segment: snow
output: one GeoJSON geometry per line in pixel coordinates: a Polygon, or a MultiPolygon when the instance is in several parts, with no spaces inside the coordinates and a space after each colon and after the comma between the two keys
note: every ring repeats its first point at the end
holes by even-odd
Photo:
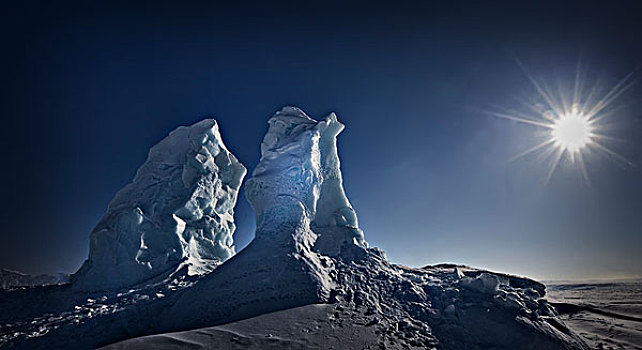
{"type": "Polygon", "coordinates": [[[489,293],[491,294],[497,292],[500,285],[500,283],[507,286],[508,282],[506,279],[501,280],[495,275],[490,274],[486,273],[483,273],[473,278],[465,276],[460,279],[459,284],[462,287],[471,290],[483,293],[489,293]]]}
{"type": "Polygon", "coordinates": [[[592,282],[584,283],[558,283],[549,285],[549,299],[558,309],[561,314],[561,318],[568,327],[581,336],[594,349],[642,349],[642,280],[629,280],[607,283],[603,282],[599,283],[592,282]]]}
{"type": "Polygon", "coordinates": [[[455,265],[442,265],[414,268],[391,264],[380,249],[368,246],[343,187],[336,137],[345,128],[333,113],[318,122],[296,107],[285,107],[270,118],[268,131],[261,145],[261,160],[246,183],[246,195],[256,213],[257,225],[254,241],[214,269],[208,268],[208,258],[224,260],[229,256],[213,242],[231,248],[231,215],[244,169],[223,146],[213,120],[175,131],[152,150],[147,163],[140,169],[133,183],[118,193],[92,237],[91,257],[70,285],[6,293],[0,300],[0,345],[28,349],[67,348],[95,348],[131,338],[113,348],[158,348],[173,343],[208,348],[224,347],[223,342],[258,348],[348,346],[352,344],[382,348],[502,349],[527,348],[560,349],[587,349],[585,342],[567,326],[545,298],[545,285],[529,279],[455,265]],[[213,212],[219,217],[229,214],[226,225],[214,225],[213,212]],[[118,274],[119,289],[97,291],[95,287],[109,288],[118,274]],[[207,238],[195,232],[210,229],[207,238]],[[131,339],[156,333],[160,336],[131,339]],[[156,276],[141,283],[140,277],[156,276]]]}
{"type": "MultiPolygon", "coordinates": [[[[260,315],[215,326],[135,338],[106,346],[105,349],[150,349],[186,347],[244,349],[277,349],[281,348],[302,349],[316,348],[353,349],[417,349],[436,348],[453,349],[522,348],[545,349],[582,348],[581,342],[555,328],[565,329],[564,325],[555,323],[554,310],[546,308],[545,302],[525,297],[518,285],[531,285],[538,289],[543,286],[527,279],[464,267],[427,266],[421,269],[413,269],[400,266],[389,266],[390,270],[385,279],[365,289],[358,283],[335,293],[330,304],[308,305],[260,315]],[[504,281],[495,293],[472,293],[457,288],[457,284],[464,278],[476,279],[481,275],[504,281]],[[525,304],[532,304],[518,312],[500,296],[507,293],[518,295],[525,304]],[[462,278],[456,277],[455,269],[462,271],[462,278]],[[541,313],[539,321],[531,313],[541,313]]],[[[358,262],[343,272],[357,280],[365,276],[360,270],[368,267],[358,262]]]]}
{"type": "MultiPolygon", "coordinates": [[[[352,349],[378,349],[382,339],[378,333],[372,318],[359,312],[347,313],[336,305],[318,305],[314,304],[270,313],[223,325],[181,332],[148,336],[124,341],[102,348],[107,350],[130,349],[134,350],[151,349],[167,349],[190,348],[215,349],[352,349]]],[[[387,349],[405,349],[399,344],[395,346],[388,345],[387,349]]]]}
{"type": "Polygon", "coordinates": [[[228,259],[235,253],[232,237],[235,227],[233,215],[239,189],[246,170],[224,145],[215,120],[207,119],[188,127],[179,127],[151,149],[147,160],[138,170],[133,181],[116,194],[106,213],[90,235],[90,251],[88,259],[73,277],[74,287],[83,290],[96,290],[133,285],[164,273],[170,272],[187,260],[190,273],[205,273],[210,271],[218,264],[228,259]]]}

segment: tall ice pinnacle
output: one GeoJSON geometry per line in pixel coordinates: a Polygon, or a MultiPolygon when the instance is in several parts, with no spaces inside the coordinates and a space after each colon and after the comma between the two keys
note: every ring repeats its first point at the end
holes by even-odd
{"type": "Polygon", "coordinates": [[[344,127],[333,113],[318,122],[296,107],[284,107],[268,120],[269,127],[261,145],[261,159],[245,185],[246,196],[255,211],[257,227],[254,239],[241,251],[212,272],[199,280],[197,287],[186,290],[167,312],[173,316],[169,318],[173,322],[182,315],[190,315],[181,321],[181,327],[194,327],[204,324],[219,324],[260,314],[304,305],[327,302],[338,281],[336,266],[338,261],[347,262],[365,258],[370,252],[358,226],[356,215],[344,192],[336,147],[336,137],[344,127]],[[201,298],[205,291],[217,291],[206,298],[201,298]]]}
{"type": "Polygon", "coordinates": [[[274,228],[285,222],[295,222],[306,221],[315,233],[320,234],[333,228],[346,228],[355,245],[365,245],[362,232],[358,227],[357,217],[344,192],[337,149],[337,135],[345,128],[333,112],[320,122],[311,118],[297,107],[284,107],[269,120],[269,129],[261,145],[261,160],[246,185],[246,195],[255,210],[257,223],[257,239],[262,234],[271,234],[274,228]]]}
{"type": "Polygon", "coordinates": [[[90,250],[88,259],[73,277],[73,284],[82,289],[111,289],[138,283],[166,272],[173,272],[180,263],[187,263],[190,273],[206,272],[235,253],[232,236],[235,229],[233,211],[242,180],[247,170],[224,145],[215,120],[207,119],[188,127],[179,127],[151,149],[147,160],[138,170],[132,182],[119,191],[109,205],[108,210],[90,235],[90,250]]]}

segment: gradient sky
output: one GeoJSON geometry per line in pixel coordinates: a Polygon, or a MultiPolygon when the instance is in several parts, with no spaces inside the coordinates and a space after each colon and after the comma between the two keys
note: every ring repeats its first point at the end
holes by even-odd
{"type": "MultiPolygon", "coordinates": [[[[536,98],[536,92],[517,62],[518,58],[536,78],[571,86],[578,59],[601,92],[642,64],[642,10],[638,2],[544,3],[527,7],[510,2],[485,5],[463,3],[453,6],[395,1],[345,5],[323,2],[225,6],[197,3],[147,1],[133,7],[125,2],[27,2],[3,10],[2,140],[0,266],[35,273],[74,272],[88,255],[88,236],[116,192],[130,181],[145,159],[149,148],[174,128],[213,116],[218,120],[226,146],[251,170],[258,163],[260,142],[267,128],[266,120],[283,105],[297,105],[317,119],[334,110],[347,127],[338,140],[345,186],[369,243],[384,249],[394,262],[415,266],[444,262],[455,262],[543,279],[617,278],[642,275],[642,82],[636,84],[618,99],[608,134],[619,139],[608,145],[633,163],[627,166],[607,157],[592,157],[587,165],[592,185],[583,184],[575,166],[562,166],[546,185],[546,165],[533,155],[508,163],[509,158],[537,143],[538,128],[489,116],[481,111],[496,106],[523,108],[516,100],[536,98]]],[[[237,207],[236,248],[243,248],[253,237],[254,215],[243,196],[237,207]]]]}

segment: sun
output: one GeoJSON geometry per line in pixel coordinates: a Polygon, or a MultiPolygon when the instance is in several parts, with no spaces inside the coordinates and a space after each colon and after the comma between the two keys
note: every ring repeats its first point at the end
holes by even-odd
{"type": "Polygon", "coordinates": [[[541,142],[515,156],[512,160],[520,158],[534,152],[541,152],[542,156],[550,159],[545,183],[548,183],[559,164],[564,161],[579,168],[587,184],[591,185],[585,162],[588,157],[594,154],[599,153],[619,161],[628,166],[632,166],[632,163],[608,147],[606,141],[615,139],[605,134],[606,128],[603,120],[612,115],[614,109],[610,108],[612,104],[616,99],[633,85],[632,79],[633,71],[599,98],[597,83],[586,93],[579,65],[576,74],[573,88],[565,89],[560,86],[556,89],[551,89],[531,76],[522,65],[518,62],[537,91],[539,98],[536,102],[526,103],[525,109],[513,109],[499,108],[499,111],[485,111],[493,116],[518,122],[542,128],[547,130],[541,142]]]}
{"type": "Polygon", "coordinates": [[[591,143],[593,135],[592,132],[594,128],[590,120],[586,116],[579,113],[578,108],[574,107],[571,112],[559,115],[558,119],[553,122],[550,134],[555,146],[569,153],[576,153],[581,151],[591,143]]]}

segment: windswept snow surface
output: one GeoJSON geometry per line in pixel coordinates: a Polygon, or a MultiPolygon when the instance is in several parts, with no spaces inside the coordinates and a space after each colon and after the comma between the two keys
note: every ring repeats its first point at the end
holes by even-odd
{"type": "Polygon", "coordinates": [[[190,273],[202,273],[207,272],[234,254],[233,233],[235,229],[233,210],[246,169],[224,145],[215,120],[207,119],[190,126],[177,128],[150,150],[147,161],[141,166],[132,182],[117,193],[109,205],[108,210],[90,235],[90,250],[88,259],[73,277],[74,288],[88,290],[112,289],[132,285],[175,269],[180,263],[188,261],[190,273]]]}
{"type": "MultiPolygon", "coordinates": [[[[144,346],[149,339],[152,345],[160,338],[183,345],[214,347],[226,342],[258,347],[275,345],[315,347],[325,341],[338,348],[359,348],[363,345],[384,348],[499,349],[586,349],[586,344],[562,322],[555,310],[544,298],[545,286],[529,279],[452,265],[412,268],[391,264],[380,249],[368,247],[358,226],[357,215],[344,194],[335,140],[343,126],[333,114],[318,122],[295,107],[286,107],[270,118],[268,131],[261,146],[261,160],[246,185],[246,195],[256,212],[257,226],[254,240],[244,249],[207,274],[191,274],[189,258],[167,275],[163,274],[143,283],[133,283],[121,290],[86,292],[73,285],[5,293],[0,299],[0,342],[9,348],[32,349],[68,348],[93,348],[144,335],[167,334],[126,343],[144,346]],[[278,327],[262,326],[259,320],[281,320],[285,323],[278,327]],[[309,328],[299,329],[305,320],[310,320],[309,328]],[[209,329],[177,334],[168,334],[204,328],[209,329]],[[355,338],[328,340],[332,336],[343,338],[355,338]]],[[[155,183],[155,177],[139,183],[145,189],[145,182],[155,183]]],[[[180,144],[189,133],[175,141],[180,144]]],[[[177,215],[174,206],[168,213],[177,215]]]]}
{"type": "MultiPolygon", "coordinates": [[[[204,328],[182,332],[155,335],[131,339],[101,348],[107,350],[130,349],[134,350],[169,349],[282,349],[378,349],[381,337],[378,333],[375,320],[357,311],[349,312],[337,305],[315,304],[265,314],[224,325],[204,328]]],[[[401,349],[401,344],[397,344],[386,348],[401,349]]]]}
{"type": "Polygon", "coordinates": [[[565,323],[590,344],[593,349],[609,349],[642,350],[642,281],[626,281],[597,283],[593,282],[579,283],[558,283],[549,285],[549,298],[558,308],[565,323]]]}

